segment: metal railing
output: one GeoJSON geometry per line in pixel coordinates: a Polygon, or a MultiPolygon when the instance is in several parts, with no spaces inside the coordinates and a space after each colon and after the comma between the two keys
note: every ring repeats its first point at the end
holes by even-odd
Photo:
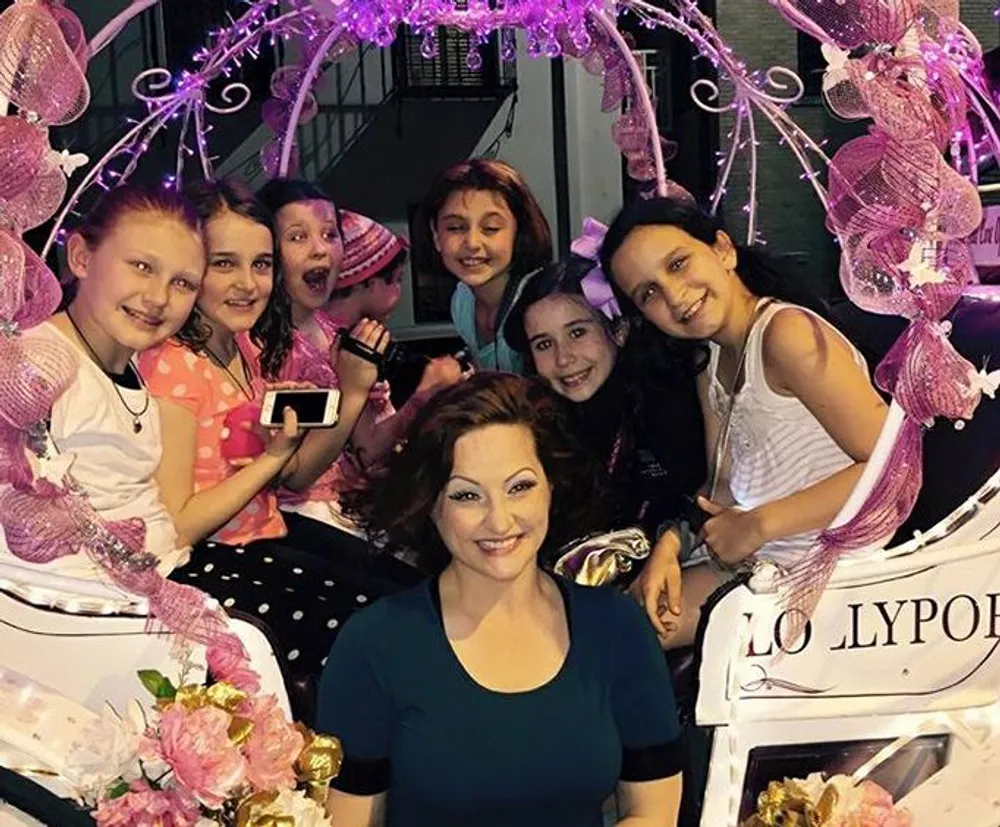
{"type": "MultiPolygon", "coordinates": [[[[355,52],[328,67],[323,74],[316,93],[320,99],[316,115],[307,123],[299,127],[297,134],[297,147],[299,155],[297,174],[311,180],[322,181],[354,145],[381,108],[394,98],[395,84],[390,57],[387,50],[365,43],[355,52]]],[[[255,136],[244,144],[243,158],[235,163],[224,164],[229,171],[254,183],[264,175],[259,158],[261,148],[275,136],[263,126],[255,136]]]]}
{"type": "MultiPolygon", "coordinates": [[[[479,65],[467,58],[476,41],[470,33],[440,28],[437,54],[426,58],[420,49],[422,37],[402,27],[393,46],[384,48],[366,44],[327,68],[319,87],[317,116],[299,129],[299,174],[322,181],[356,143],[379,111],[392,101],[401,105],[402,98],[497,98],[505,96],[517,85],[514,64],[501,59],[501,37],[495,34],[478,47],[479,65]]],[[[93,103],[82,118],[53,135],[59,144],[98,157],[120,136],[129,119],[145,114],[145,106],[135,100],[130,87],[133,76],[163,64],[189,46],[177,37],[177,21],[165,19],[163,7],[159,4],[138,16],[91,66],[93,103]]],[[[258,126],[253,103],[240,113],[218,119],[210,141],[213,155],[220,156],[215,170],[236,174],[254,183],[262,175],[259,155],[261,147],[273,137],[266,128],[258,126]]],[[[238,78],[250,84],[254,102],[266,99],[268,68],[280,63],[280,53],[268,54],[262,67],[245,67],[238,78]]],[[[173,135],[161,135],[150,148],[154,157],[163,152],[165,164],[173,135]]],[[[209,14],[217,12],[218,0],[211,0],[209,14]]]]}
{"type": "Polygon", "coordinates": [[[315,180],[322,180],[355,144],[380,109],[393,98],[396,91],[396,83],[388,50],[366,44],[359,48],[357,62],[352,66],[346,63],[335,63],[328,72],[327,88],[334,87],[334,103],[320,103],[316,117],[300,130],[300,146],[302,150],[300,168],[305,177],[315,180]]]}

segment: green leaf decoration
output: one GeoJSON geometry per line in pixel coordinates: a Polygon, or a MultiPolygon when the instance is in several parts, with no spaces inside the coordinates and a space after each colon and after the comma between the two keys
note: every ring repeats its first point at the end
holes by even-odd
{"type": "Polygon", "coordinates": [[[109,799],[116,799],[124,795],[129,792],[130,788],[129,784],[123,780],[119,779],[117,783],[108,790],[107,797],[109,799]]]}
{"type": "Polygon", "coordinates": [[[142,684],[156,699],[173,700],[176,695],[176,689],[171,681],[156,670],[139,670],[137,674],[142,684]]]}

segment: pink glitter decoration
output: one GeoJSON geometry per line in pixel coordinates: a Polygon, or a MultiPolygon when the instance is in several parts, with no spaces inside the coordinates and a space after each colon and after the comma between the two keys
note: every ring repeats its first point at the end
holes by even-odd
{"type": "MultiPolygon", "coordinates": [[[[60,24],[72,30],[75,17],[67,9],[58,9],[58,20],[49,5],[41,0],[20,0],[0,14],[0,43],[5,44],[0,54],[0,88],[7,90],[9,99],[21,110],[32,113],[43,123],[54,125],[66,124],[78,118],[89,104],[89,89],[78,59],[64,38],[60,24]]],[[[74,26],[80,27],[77,19],[74,26]]]]}
{"type": "Polygon", "coordinates": [[[0,205],[16,197],[27,189],[38,173],[43,158],[49,148],[47,137],[44,130],[30,124],[18,117],[1,117],[0,122],[0,205]]]}
{"type": "MultiPolygon", "coordinates": [[[[145,525],[140,518],[106,523],[95,511],[70,474],[70,466],[48,455],[46,420],[56,399],[64,392],[78,371],[78,354],[67,342],[32,340],[29,348],[20,332],[53,314],[61,297],[59,284],[43,262],[12,233],[0,231],[0,484],[0,521],[10,552],[26,562],[44,563],[70,554],[85,553],[122,589],[146,599],[156,620],[172,632],[246,664],[249,658],[240,640],[229,631],[224,613],[199,590],[166,581],[156,570],[159,558],[145,550],[145,525]],[[37,459],[39,474],[28,459],[31,454],[37,459]]],[[[87,53],[78,20],[67,10],[35,0],[23,0],[0,15],[0,33],[7,62],[0,55],[0,83],[7,82],[11,100],[24,112],[47,123],[65,123],[81,113],[90,95],[75,55],[87,53]]],[[[3,182],[2,223],[18,232],[54,214],[66,188],[59,157],[50,151],[39,129],[7,118],[0,120],[0,162],[13,173],[3,182]]]]}
{"type": "Polygon", "coordinates": [[[896,44],[915,20],[919,4],[916,0],[819,0],[770,0],[780,13],[793,25],[823,42],[833,43],[842,48],[852,50],[864,45],[896,44]]]}
{"type": "Polygon", "coordinates": [[[64,5],[63,0],[48,0],[47,6],[48,10],[55,20],[66,44],[73,54],[81,69],[86,70],[89,53],[85,31],[78,17],[64,5]]]}
{"type": "Polygon", "coordinates": [[[32,327],[55,312],[62,296],[58,281],[33,250],[19,239],[0,230],[0,320],[14,323],[24,328],[32,327]]]}
{"type": "Polygon", "coordinates": [[[22,232],[38,226],[44,223],[57,213],[66,193],[67,185],[66,176],[59,164],[58,155],[47,148],[46,154],[40,162],[37,172],[29,185],[15,196],[7,200],[0,201],[0,227],[22,232]]]}
{"type": "MultiPolygon", "coordinates": [[[[962,86],[963,73],[949,62],[933,63],[942,51],[912,47],[955,30],[944,18],[937,18],[925,29],[915,1],[853,0],[833,4],[812,0],[771,0],[790,21],[825,42],[852,49],[864,44],[877,47],[863,58],[832,67],[825,88],[833,106],[841,102],[841,114],[868,115],[876,122],[869,135],[844,144],[830,163],[828,221],[842,244],[841,278],[846,294],[857,304],[873,312],[903,314],[913,321],[876,370],[876,383],[892,394],[907,416],[878,478],[855,517],[822,533],[816,546],[787,573],[783,584],[792,619],[790,637],[798,637],[815,608],[841,554],[885,542],[910,513],[920,489],[923,431],[939,417],[969,419],[980,401],[981,391],[971,381],[976,369],[953,349],[939,320],[952,308],[975,273],[965,239],[980,224],[982,212],[976,187],[948,166],[940,152],[964,125],[970,100],[962,86]]],[[[955,10],[954,4],[936,3],[938,14],[955,10]]]]}

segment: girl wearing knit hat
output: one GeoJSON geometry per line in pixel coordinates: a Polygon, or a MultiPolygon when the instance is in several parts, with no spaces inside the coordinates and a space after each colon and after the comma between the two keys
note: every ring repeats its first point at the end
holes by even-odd
{"type": "MultiPolygon", "coordinates": [[[[279,259],[286,276],[285,285],[293,306],[293,320],[300,335],[282,370],[282,379],[310,382],[319,387],[336,387],[338,383],[335,366],[347,320],[331,317],[324,310],[334,286],[346,279],[351,286],[375,276],[381,264],[399,256],[390,250],[397,246],[406,251],[401,242],[382,228],[345,225],[344,214],[324,192],[312,183],[290,179],[273,179],[260,190],[259,197],[277,217],[279,259]],[[347,258],[344,249],[348,231],[353,244],[352,257],[347,258]],[[363,243],[363,252],[358,254],[358,237],[363,243]]],[[[357,418],[348,444],[342,454],[314,484],[304,490],[279,489],[278,500],[289,530],[294,530],[299,546],[318,554],[328,553],[333,543],[328,532],[317,530],[316,522],[336,531],[335,545],[343,554],[366,558],[367,546],[363,532],[339,512],[339,491],[362,484],[365,476],[382,462],[412,416],[431,393],[458,380],[463,372],[456,360],[448,358],[430,361],[417,392],[398,413],[391,403],[388,383],[376,382],[357,418]]],[[[379,573],[398,582],[406,581],[412,574],[384,559],[379,573]]],[[[374,319],[366,313],[361,318],[374,319]]]]}
{"type": "Polygon", "coordinates": [[[408,255],[408,245],[405,240],[380,223],[358,213],[342,210],[340,215],[343,238],[343,255],[339,277],[326,309],[328,316],[348,326],[365,317],[385,322],[398,304],[401,294],[401,279],[408,255]]]}

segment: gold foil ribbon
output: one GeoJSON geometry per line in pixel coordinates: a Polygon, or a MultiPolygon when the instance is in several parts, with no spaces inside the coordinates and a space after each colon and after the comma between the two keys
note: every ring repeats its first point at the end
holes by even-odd
{"type": "Polygon", "coordinates": [[[330,783],[339,773],[343,760],[343,753],[339,740],[332,736],[316,734],[301,724],[296,724],[296,728],[304,738],[305,744],[296,761],[295,767],[298,779],[308,785],[310,797],[321,804],[325,803],[326,793],[330,783]]]}
{"type": "Polygon", "coordinates": [[[248,694],[226,683],[216,683],[209,687],[198,685],[188,685],[180,687],[177,691],[174,702],[179,703],[187,709],[193,711],[208,705],[217,707],[231,714],[235,715],[240,706],[248,699],[248,694]]]}
{"type": "Polygon", "coordinates": [[[245,743],[253,732],[254,726],[252,721],[244,717],[238,716],[234,716],[231,721],[228,731],[229,738],[233,744],[240,746],[245,743]]]}
{"type": "Polygon", "coordinates": [[[250,796],[239,805],[236,815],[236,827],[295,827],[295,818],[291,816],[275,815],[264,812],[278,797],[278,792],[263,792],[250,796]]]}
{"type": "Polygon", "coordinates": [[[832,785],[828,785],[824,790],[819,801],[814,805],[804,790],[796,782],[786,780],[785,782],[771,782],[766,790],[759,795],[757,803],[757,812],[744,823],[743,827],[825,827],[829,822],[838,800],[838,793],[832,785]]]}

